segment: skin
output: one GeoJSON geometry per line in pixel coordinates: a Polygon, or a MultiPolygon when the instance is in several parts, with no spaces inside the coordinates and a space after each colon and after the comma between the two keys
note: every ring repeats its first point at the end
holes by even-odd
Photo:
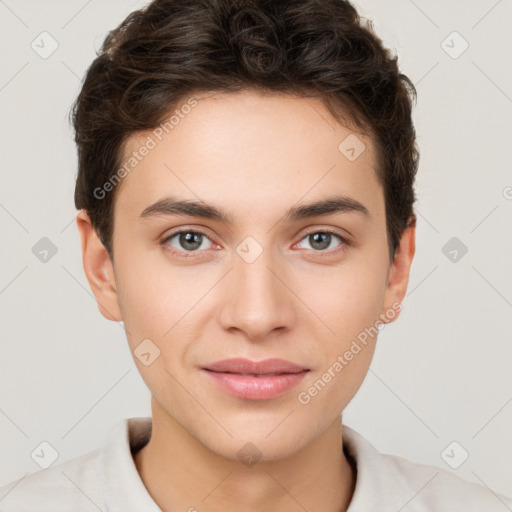
{"type": "MultiPolygon", "coordinates": [[[[396,257],[389,261],[383,190],[376,175],[374,146],[369,138],[357,135],[367,148],[355,161],[349,161],[337,147],[354,130],[335,122],[319,99],[246,91],[195,96],[199,103],[120,183],[115,202],[112,263],[83,210],[76,218],[82,245],[84,270],[103,316],[124,323],[131,352],[147,337],[160,349],[160,356],[148,366],[133,358],[152,395],[153,434],[149,442],[133,459],[147,489],[162,510],[235,511],[284,511],[317,510],[336,512],[348,509],[357,475],[342,447],[341,412],[359,389],[371,362],[377,337],[369,338],[368,343],[308,404],[300,404],[296,395],[312,386],[350,346],[359,333],[376,322],[389,323],[387,312],[404,299],[415,249],[415,225],[403,231],[396,257]],[[243,357],[257,361],[271,357],[286,359],[311,369],[302,382],[280,397],[261,401],[236,398],[222,391],[200,370],[205,364],[232,357],[243,357]],[[141,218],[140,213],[148,206],[167,195],[210,203],[234,216],[231,224],[198,217],[169,215],[141,218]],[[348,196],[367,206],[368,217],[354,210],[289,222],[282,217],[290,207],[327,198],[334,194],[348,196]],[[163,243],[176,229],[202,229],[206,234],[198,250],[181,245],[179,235],[163,243]],[[235,250],[247,236],[252,236],[264,251],[249,264],[235,250]],[[237,452],[250,440],[262,454],[257,463],[249,467],[237,458],[237,452]],[[326,249],[309,236],[328,228],[351,243],[347,246],[334,234],[326,249]]],[[[125,156],[140,147],[152,131],[132,135],[125,148],[125,156]]]]}

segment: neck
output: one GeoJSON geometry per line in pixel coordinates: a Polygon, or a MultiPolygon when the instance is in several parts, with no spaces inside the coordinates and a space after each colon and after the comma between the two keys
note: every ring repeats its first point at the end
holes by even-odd
{"type": "Polygon", "coordinates": [[[228,459],[209,450],[171,418],[153,401],[153,425],[150,442],[134,455],[134,462],[145,486],[158,506],[165,512],[178,510],[204,512],[220,510],[227,512],[242,510],[261,512],[312,510],[321,510],[325,512],[345,512],[353,495],[356,477],[355,468],[344,452],[342,444],[342,424],[339,417],[327,430],[306,447],[284,459],[269,461],[259,461],[252,465],[247,465],[238,460],[228,459]]]}

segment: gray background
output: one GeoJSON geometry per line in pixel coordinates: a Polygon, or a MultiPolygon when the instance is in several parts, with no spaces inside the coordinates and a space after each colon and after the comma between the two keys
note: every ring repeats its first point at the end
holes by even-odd
{"type": "MultiPolygon", "coordinates": [[[[438,466],[504,494],[512,495],[512,340],[512,228],[511,122],[512,114],[511,30],[512,4],[511,0],[435,1],[418,0],[355,1],[362,14],[373,19],[378,35],[398,53],[402,69],[417,85],[419,100],[414,113],[421,153],[417,190],[417,250],[404,309],[398,322],[383,328],[371,369],[358,395],[345,411],[344,422],[366,436],[379,450],[438,466]],[[466,451],[470,457],[456,469],[460,463],[466,451]]],[[[81,78],[108,30],[115,27],[129,12],[145,3],[133,0],[48,1],[0,0],[0,34],[3,60],[0,68],[1,162],[0,222],[2,226],[0,292],[1,314],[0,394],[0,485],[40,468],[30,454],[45,440],[58,451],[57,463],[90,451],[106,441],[114,425],[124,417],[150,415],[149,394],[132,360],[122,327],[101,317],[83,272],[73,202],[76,156],[67,114],[79,90],[81,78]],[[32,249],[45,236],[58,250],[41,262],[32,249]],[[52,38],[59,44],[55,52],[44,59],[30,46],[34,40],[39,52],[51,50],[52,38]]]]}

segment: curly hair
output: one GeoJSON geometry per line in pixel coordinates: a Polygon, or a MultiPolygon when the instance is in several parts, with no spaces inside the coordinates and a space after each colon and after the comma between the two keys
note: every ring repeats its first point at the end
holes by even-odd
{"type": "Polygon", "coordinates": [[[389,257],[394,258],[403,230],[416,222],[413,206],[415,200],[414,183],[419,158],[411,112],[416,90],[408,77],[400,73],[396,58],[375,34],[372,23],[361,18],[350,2],[341,0],[154,0],[142,9],[134,11],[116,28],[109,32],[85,76],[81,90],[70,112],[78,154],[78,171],[74,198],[76,209],[85,209],[97,234],[112,259],[113,211],[116,189],[99,197],[95,191],[109,180],[120,165],[125,142],[133,133],[158,127],[172,109],[188,96],[201,92],[252,89],[319,98],[339,123],[350,121],[371,138],[375,146],[378,161],[377,174],[384,191],[389,257]]]}

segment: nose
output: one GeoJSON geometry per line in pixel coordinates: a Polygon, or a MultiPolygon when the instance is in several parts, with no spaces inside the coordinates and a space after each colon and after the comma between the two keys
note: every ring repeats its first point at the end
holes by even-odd
{"type": "Polygon", "coordinates": [[[235,253],[233,260],[233,268],[227,277],[227,282],[223,292],[222,302],[219,320],[224,330],[232,332],[242,332],[245,337],[253,341],[268,339],[279,331],[284,332],[291,329],[296,320],[297,308],[300,304],[290,288],[288,274],[283,263],[279,261],[278,255],[273,255],[271,250],[265,250],[253,261],[247,260],[235,253]]]}

